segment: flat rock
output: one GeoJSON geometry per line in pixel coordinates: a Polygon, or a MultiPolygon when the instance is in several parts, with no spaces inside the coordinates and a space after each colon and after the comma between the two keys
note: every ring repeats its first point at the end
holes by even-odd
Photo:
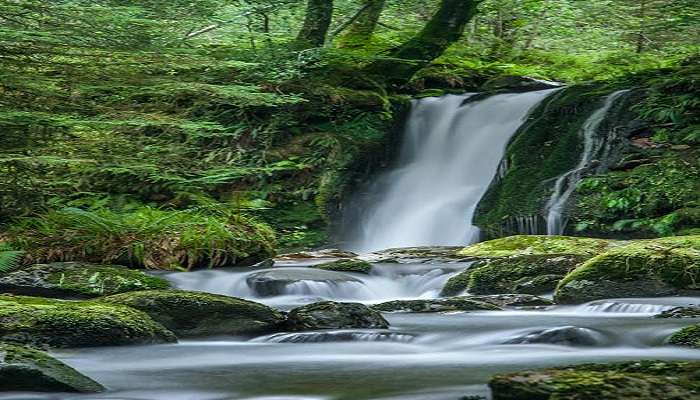
{"type": "Polygon", "coordinates": [[[485,311],[502,310],[499,306],[494,305],[490,303],[473,300],[467,297],[453,297],[451,298],[429,299],[403,300],[398,300],[386,302],[371,306],[373,309],[384,312],[412,312],[419,313],[442,312],[465,311],[485,311]]]}
{"type": "Polygon", "coordinates": [[[463,247],[447,246],[424,246],[422,247],[392,248],[376,252],[361,256],[363,260],[374,263],[450,263],[463,261],[467,261],[466,257],[456,254],[463,247]]]}
{"type": "Polygon", "coordinates": [[[0,341],[0,391],[63,392],[69,392],[92,393],[104,391],[104,387],[65,364],[55,359],[43,352],[32,348],[0,341]]]}

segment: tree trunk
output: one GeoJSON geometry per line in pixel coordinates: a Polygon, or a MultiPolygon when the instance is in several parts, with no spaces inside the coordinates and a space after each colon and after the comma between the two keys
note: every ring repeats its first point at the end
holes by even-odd
{"type": "Polygon", "coordinates": [[[295,43],[297,47],[303,49],[321,47],[324,45],[327,33],[331,22],[333,11],[333,0],[308,0],[305,18],[303,25],[298,35],[295,43]]]}
{"type": "Polygon", "coordinates": [[[646,0],[641,0],[639,4],[639,27],[636,40],[636,53],[638,54],[642,53],[645,49],[645,42],[646,38],[645,34],[646,28],[646,0]]]}
{"type": "Polygon", "coordinates": [[[463,33],[466,25],[477,12],[477,5],[483,0],[442,0],[439,9],[424,27],[421,32],[407,42],[391,51],[388,59],[376,61],[365,68],[368,74],[385,76],[385,80],[392,84],[398,85],[406,83],[417,71],[426,66],[433,60],[441,55],[450,45],[459,40],[463,33]]]}
{"type": "Polygon", "coordinates": [[[359,47],[365,45],[371,38],[374,32],[384,7],[385,0],[364,0],[364,4],[362,10],[359,15],[350,25],[347,29],[346,33],[339,38],[338,43],[338,47],[359,47]]]}

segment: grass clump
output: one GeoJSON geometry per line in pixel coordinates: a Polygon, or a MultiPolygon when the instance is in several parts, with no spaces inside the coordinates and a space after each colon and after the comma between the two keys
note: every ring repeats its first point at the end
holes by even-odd
{"type": "Polygon", "coordinates": [[[273,255],[275,238],[271,228],[248,217],[205,213],[198,210],[172,211],[143,207],[130,212],[119,212],[103,209],[92,211],[70,208],[49,212],[40,216],[23,219],[10,227],[6,234],[13,246],[26,251],[26,260],[30,262],[83,261],[99,263],[117,263],[156,269],[175,270],[187,270],[199,267],[216,267],[238,263],[258,261],[273,255]]]}

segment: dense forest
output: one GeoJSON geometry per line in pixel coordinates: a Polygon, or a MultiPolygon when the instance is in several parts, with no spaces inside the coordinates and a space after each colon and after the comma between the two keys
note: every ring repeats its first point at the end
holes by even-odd
{"type": "MultiPolygon", "coordinates": [[[[512,375],[531,364],[494,368],[459,381],[452,372],[427,365],[411,390],[490,384],[490,392],[461,390],[464,399],[700,399],[700,323],[700,3],[691,0],[0,0],[0,294],[0,391],[95,392],[129,387],[118,379],[102,382],[104,373],[80,369],[98,362],[55,349],[175,342],[178,338],[337,330],[322,336],[285,338],[290,342],[408,341],[415,327],[435,323],[391,317],[394,312],[497,311],[570,306],[616,298],[675,298],[664,302],[633,303],[655,332],[642,334],[645,319],[627,325],[579,327],[576,317],[542,326],[537,340],[503,343],[538,343],[592,346],[649,346],[651,355],[628,354],[532,362],[537,374],[512,375]],[[430,148],[429,142],[410,147],[408,131],[428,135],[444,128],[418,126],[449,121],[446,133],[467,135],[483,126],[488,141],[503,127],[487,128],[487,115],[499,123],[515,117],[514,104],[530,101],[500,147],[496,169],[480,172],[486,183],[471,205],[457,210],[458,231],[473,225],[477,238],[405,242],[393,236],[384,247],[365,227],[373,215],[380,230],[407,218],[392,204],[380,222],[375,205],[389,197],[376,189],[400,181],[391,171],[410,171],[409,152],[430,148]],[[417,275],[433,277],[418,285],[426,292],[402,292],[391,285],[417,275]],[[390,329],[358,339],[342,329],[390,329]],[[356,293],[363,285],[391,295],[370,298],[356,293]],[[429,116],[452,101],[455,113],[429,116]],[[601,333],[566,330],[543,334],[562,325],[601,333]],[[470,117],[477,128],[458,130],[470,117]],[[192,286],[192,280],[212,279],[211,283],[192,286]],[[353,245],[362,233],[366,249],[353,245]],[[434,386],[431,371],[445,379],[434,386]],[[600,361],[566,369],[549,368],[600,361]],[[629,336],[604,329],[630,330],[629,336]],[[305,297],[284,303],[291,294],[305,297]]],[[[342,372],[320,362],[300,367],[329,369],[332,378],[290,372],[268,392],[255,386],[256,372],[235,376],[247,384],[215,391],[240,399],[283,394],[295,399],[459,399],[452,394],[408,393],[380,384],[382,371],[363,388],[349,388],[342,372]]],[[[420,214],[439,196],[427,181],[449,181],[447,167],[435,164],[438,172],[421,183],[407,182],[394,197],[420,214]],[[411,203],[411,192],[430,192],[429,199],[411,203]]],[[[208,399],[188,377],[184,385],[167,393],[139,392],[124,398],[172,398],[180,389],[198,399],[208,399]]],[[[448,159],[491,153],[447,142],[448,159]]],[[[447,232],[439,217],[427,213],[420,230],[447,232]]],[[[466,175],[476,167],[460,165],[454,167],[466,175]]],[[[121,352],[116,359],[140,356],[121,352]]],[[[181,357],[196,357],[194,347],[181,357]]],[[[312,346],[295,355],[316,352],[312,346]]]]}

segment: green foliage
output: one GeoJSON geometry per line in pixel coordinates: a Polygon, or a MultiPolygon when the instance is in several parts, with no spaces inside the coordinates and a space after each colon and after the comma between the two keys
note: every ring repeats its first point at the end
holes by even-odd
{"type": "Polygon", "coordinates": [[[14,269],[19,266],[24,256],[24,251],[15,250],[9,245],[5,243],[0,243],[0,273],[6,273],[14,269]]]}
{"type": "Polygon", "coordinates": [[[215,267],[233,264],[240,261],[264,259],[274,253],[274,234],[269,227],[242,215],[220,214],[210,208],[206,214],[201,210],[167,211],[144,207],[128,212],[116,212],[105,209],[90,211],[73,208],[51,211],[41,216],[23,219],[8,229],[7,236],[13,245],[26,251],[28,258],[35,262],[70,261],[88,261],[102,263],[120,263],[158,269],[178,270],[199,267],[215,267]]]}

